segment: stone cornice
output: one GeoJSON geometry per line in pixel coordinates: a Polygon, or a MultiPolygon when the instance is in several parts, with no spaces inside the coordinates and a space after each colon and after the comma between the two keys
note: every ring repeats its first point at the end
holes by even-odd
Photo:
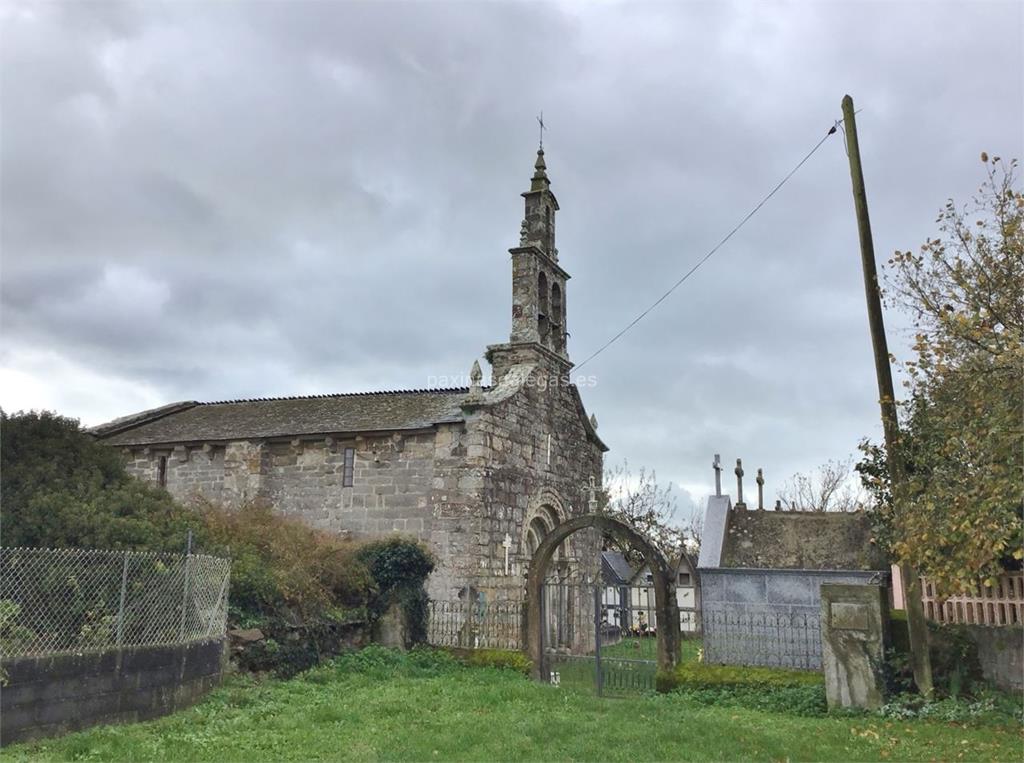
{"type": "Polygon", "coordinates": [[[557,272],[567,282],[571,277],[561,266],[541,249],[535,245],[529,245],[510,248],[509,253],[513,255],[520,254],[532,254],[547,267],[557,272]]]}

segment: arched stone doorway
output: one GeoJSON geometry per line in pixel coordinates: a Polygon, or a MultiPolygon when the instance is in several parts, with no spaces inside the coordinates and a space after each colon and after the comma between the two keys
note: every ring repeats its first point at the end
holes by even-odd
{"type": "MultiPolygon", "coordinates": [[[[544,583],[550,563],[563,541],[575,533],[588,528],[593,528],[635,549],[642,554],[650,570],[655,594],[655,609],[659,623],[679,624],[679,615],[673,585],[673,571],[661,551],[646,538],[625,522],[604,514],[589,514],[568,520],[551,529],[543,538],[532,555],[527,576],[526,640],[529,655],[533,663],[533,676],[539,679],[542,671],[544,622],[541,603],[544,583]]],[[[679,637],[678,626],[657,628],[657,664],[659,670],[670,670],[679,662],[679,637]]]]}

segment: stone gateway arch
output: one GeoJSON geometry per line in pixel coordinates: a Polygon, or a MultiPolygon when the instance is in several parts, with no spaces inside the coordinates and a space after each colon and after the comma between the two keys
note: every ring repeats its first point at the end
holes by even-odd
{"type": "MultiPolygon", "coordinates": [[[[530,562],[527,577],[527,604],[524,630],[528,653],[533,664],[532,671],[534,679],[541,679],[544,655],[543,632],[544,626],[542,608],[543,588],[549,565],[561,543],[578,531],[593,528],[640,552],[648,565],[652,576],[651,584],[655,591],[655,612],[659,623],[672,624],[679,622],[679,612],[672,584],[673,574],[663,553],[638,531],[625,522],[610,516],[598,513],[572,518],[554,527],[541,541],[530,562]]],[[[670,670],[675,667],[679,659],[680,634],[678,627],[658,627],[657,632],[657,666],[659,671],[670,670]]]]}

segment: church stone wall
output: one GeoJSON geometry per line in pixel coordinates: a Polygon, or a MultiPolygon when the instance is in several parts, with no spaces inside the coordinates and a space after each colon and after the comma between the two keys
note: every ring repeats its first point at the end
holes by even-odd
{"type": "MultiPolygon", "coordinates": [[[[127,451],[128,472],[147,481],[158,482],[160,457],[166,458],[166,487],[177,500],[188,501],[200,496],[233,507],[252,500],[265,500],[283,515],[294,517],[315,528],[363,539],[399,534],[420,539],[432,548],[439,563],[427,586],[432,598],[447,599],[483,594],[487,600],[519,599],[523,596],[525,574],[530,557],[524,527],[545,502],[551,504],[562,520],[587,512],[590,477],[601,480],[602,451],[588,439],[572,387],[559,383],[549,384],[550,375],[539,367],[521,389],[504,401],[468,412],[466,422],[440,424],[428,431],[401,435],[361,436],[345,440],[239,441],[207,445],[141,448],[127,451]],[[353,486],[343,487],[344,453],[347,446],[355,449],[353,486]],[[511,539],[508,575],[505,568],[505,535],[511,539]]],[[[570,556],[590,558],[582,549],[591,541],[581,535],[567,541],[570,556]]]]}
{"type": "MultiPolygon", "coordinates": [[[[430,540],[443,564],[431,579],[431,595],[446,598],[464,595],[470,585],[487,600],[521,599],[531,550],[526,546],[526,525],[546,500],[559,504],[560,520],[587,512],[590,476],[600,482],[603,461],[600,447],[588,440],[576,403],[574,390],[565,384],[547,385],[545,372],[539,369],[521,391],[507,400],[467,416],[464,454],[448,471],[448,484],[458,486],[453,495],[436,496],[437,519],[430,540]],[[511,540],[509,572],[505,572],[504,540],[507,534],[511,540]],[[548,461],[548,435],[552,437],[548,461]]],[[[587,558],[585,550],[595,543],[582,532],[568,541],[569,555],[587,558]]]]}

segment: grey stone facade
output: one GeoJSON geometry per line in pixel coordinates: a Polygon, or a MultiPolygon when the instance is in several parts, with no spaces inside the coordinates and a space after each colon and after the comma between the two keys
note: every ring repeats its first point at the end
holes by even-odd
{"type": "MultiPolygon", "coordinates": [[[[523,595],[525,569],[538,542],[557,523],[586,512],[591,478],[600,484],[605,447],[585,411],[577,388],[571,381],[566,345],[565,288],[568,275],[557,263],[553,220],[557,208],[540,151],[528,193],[519,246],[511,249],[513,286],[511,341],[486,349],[492,370],[492,386],[463,389],[422,390],[212,403],[179,403],[120,419],[93,430],[101,440],[123,451],[131,472],[140,478],[163,483],[174,496],[185,501],[201,497],[235,507],[257,499],[316,528],[364,539],[399,533],[427,542],[440,562],[427,587],[434,598],[451,599],[472,593],[490,600],[517,599],[523,595]],[[346,484],[346,450],[351,452],[351,484],[346,484]]],[[[570,540],[564,555],[568,560],[580,555],[574,548],[593,541],[585,537],[570,540]]]]}

